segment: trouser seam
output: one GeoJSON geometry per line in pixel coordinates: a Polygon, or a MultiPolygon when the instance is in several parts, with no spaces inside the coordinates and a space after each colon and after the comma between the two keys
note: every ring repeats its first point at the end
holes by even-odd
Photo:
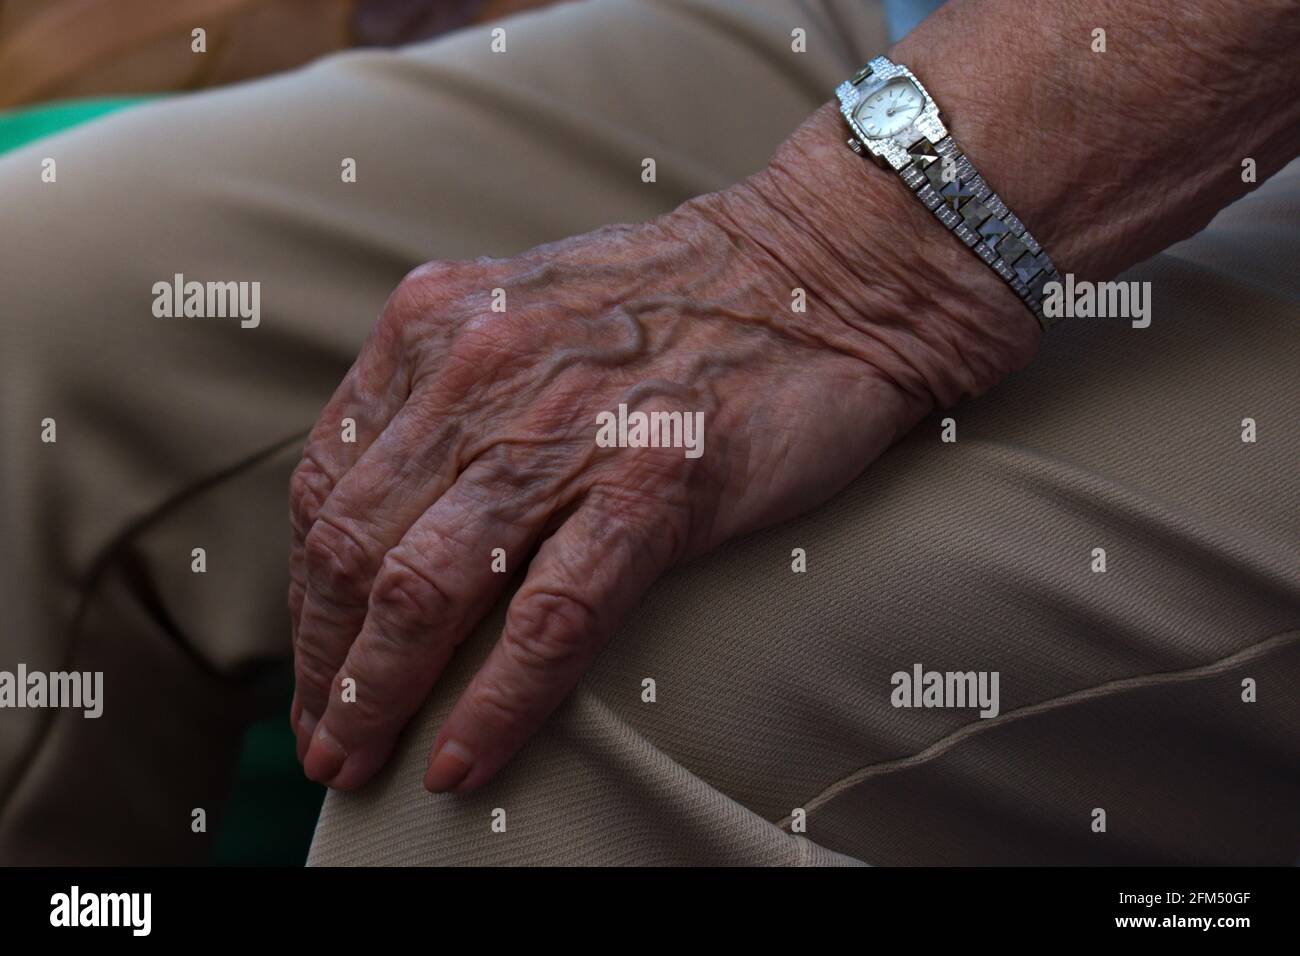
{"type": "MultiPolygon", "coordinates": [[[[1289,630],[1271,635],[1215,661],[1178,671],[1169,671],[1111,680],[1006,712],[995,718],[974,720],[909,755],[876,762],[860,768],[834,782],[801,805],[808,816],[866,780],[922,765],[942,756],[972,737],[1015,722],[1076,704],[1109,697],[1154,686],[1192,681],[1211,676],[1300,639],[1300,630],[1289,630]]],[[[776,823],[781,829],[789,831],[794,816],[789,815],[776,823]]]]}

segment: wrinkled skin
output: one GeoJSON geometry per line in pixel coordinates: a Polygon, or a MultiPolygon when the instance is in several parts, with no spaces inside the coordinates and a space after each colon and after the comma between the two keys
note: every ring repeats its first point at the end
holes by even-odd
{"type": "MultiPolygon", "coordinates": [[[[434,790],[470,791],[491,777],[571,688],[630,607],[664,568],[737,534],[807,509],[833,494],[929,410],[984,391],[1030,358],[1040,335],[1032,317],[994,274],[949,236],[889,173],[871,169],[846,149],[843,121],[829,103],[790,137],[760,174],[646,225],[605,229],[504,260],[431,264],[405,279],[317,425],[291,486],[294,538],[291,563],[297,690],[291,715],[307,775],[338,788],[355,788],[373,776],[454,651],[512,575],[491,573],[491,550],[504,548],[511,573],[531,562],[494,651],[439,732],[425,785],[434,790]],[[678,449],[597,449],[596,416],[623,403],[640,410],[704,411],[704,456],[688,461],[678,449]],[[357,442],[339,440],[343,418],[357,420],[357,442]],[[343,679],[356,679],[356,703],[339,700],[343,679]],[[493,288],[507,292],[507,312],[490,311],[493,288]],[[790,309],[796,287],[807,292],[807,313],[790,309]]],[[[1177,35],[1169,33],[1168,5],[1148,0],[1040,0],[1028,21],[1021,4],[947,2],[889,53],[921,76],[952,122],[954,136],[1051,254],[1061,273],[1104,280],[1198,229],[1223,205],[1252,188],[1241,177],[1241,157],[1259,159],[1260,182],[1300,152],[1300,106],[1292,63],[1299,20],[1286,0],[1257,1],[1246,18],[1232,4],[1190,0],[1177,35]],[[1086,49],[1094,23],[1122,24],[1123,39],[1102,57],[1086,49]]]]}
{"type": "MultiPolygon", "coordinates": [[[[495,774],[572,688],[628,612],[664,570],[740,534],[801,513],[837,492],[937,402],[981,389],[1027,356],[1036,337],[1026,313],[1003,342],[979,341],[910,283],[908,267],[875,254],[859,275],[842,274],[800,216],[796,185],[771,172],[726,193],[702,198],[648,224],[609,227],[508,258],[429,264],[410,273],[391,298],[358,359],[321,416],[290,486],[294,532],[291,593],[297,684],[292,716],[307,775],[338,789],[356,788],[376,774],[460,643],[526,563],[527,575],[510,605],[503,634],[438,734],[425,784],[431,790],[471,791],[495,774]],[[624,403],[632,410],[704,412],[703,455],[689,460],[681,448],[602,448],[596,446],[597,416],[624,403]],[[958,350],[981,360],[941,371],[938,356],[958,350]],[[356,419],[356,443],[340,440],[344,418],[356,419]],[[796,287],[808,290],[807,313],[791,309],[796,287]],[[504,549],[509,574],[492,571],[496,548],[504,549]],[[343,679],[356,679],[356,701],[342,701],[343,679]],[[855,283],[871,293],[855,299],[834,290],[855,283]],[[506,311],[492,311],[493,289],[505,290],[506,311]]],[[[990,282],[974,265],[971,282],[990,282]]]]}

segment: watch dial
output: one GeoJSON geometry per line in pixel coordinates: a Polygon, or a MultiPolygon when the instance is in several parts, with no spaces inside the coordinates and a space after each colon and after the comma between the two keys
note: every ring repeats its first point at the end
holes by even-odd
{"type": "Polygon", "coordinates": [[[917,87],[904,77],[890,81],[859,104],[855,112],[856,120],[870,138],[884,138],[896,135],[911,125],[920,115],[925,105],[925,99],[917,87]]]}

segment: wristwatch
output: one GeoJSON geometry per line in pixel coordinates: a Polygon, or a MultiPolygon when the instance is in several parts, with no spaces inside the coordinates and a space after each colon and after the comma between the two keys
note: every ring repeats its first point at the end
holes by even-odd
{"type": "Polygon", "coordinates": [[[946,130],[934,101],[911,70],[882,56],[875,58],[836,90],[842,112],[852,132],[847,144],[856,152],[896,171],[909,189],[936,218],[1004,280],[1034,314],[1045,331],[1052,323],[1042,308],[1043,285],[1061,278],[1046,252],[985,181],[946,130]]]}

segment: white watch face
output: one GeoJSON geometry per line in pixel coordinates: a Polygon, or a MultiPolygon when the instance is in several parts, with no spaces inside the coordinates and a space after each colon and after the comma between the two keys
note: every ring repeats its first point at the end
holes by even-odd
{"type": "Polygon", "coordinates": [[[925,107],[925,99],[918,88],[906,78],[900,77],[891,80],[860,103],[855,110],[855,118],[864,132],[873,139],[892,137],[907,129],[920,115],[925,107]]]}

